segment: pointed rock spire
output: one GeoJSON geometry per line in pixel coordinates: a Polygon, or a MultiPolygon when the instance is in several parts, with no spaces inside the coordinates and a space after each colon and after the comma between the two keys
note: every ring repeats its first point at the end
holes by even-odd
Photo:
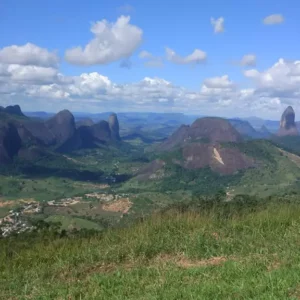
{"type": "Polygon", "coordinates": [[[110,115],[109,120],[109,125],[111,133],[111,137],[115,140],[120,140],[119,129],[119,122],[116,114],[114,113],[110,115]]]}
{"type": "Polygon", "coordinates": [[[283,112],[280,123],[280,128],[278,132],[278,135],[281,136],[286,136],[290,135],[291,136],[295,135],[299,135],[295,122],[295,114],[294,109],[290,106],[288,106],[284,112],[283,112]]]}

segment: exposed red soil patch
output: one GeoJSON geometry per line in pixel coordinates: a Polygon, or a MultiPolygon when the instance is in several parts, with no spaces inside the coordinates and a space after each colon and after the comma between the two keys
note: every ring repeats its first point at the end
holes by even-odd
{"type": "Polygon", "coordinates": [[[124,214],[128,212],[131,207],[133,203],[128,199],[130,198],[122,198],[118,200],[113,202],[104,204],[102,207],[103,210],[113,212],[120,212],[124,214]]]}
{"type": "Polygon", "coordinates": [[[190,259],[186,257],[183,255],[176,256],[168,255],[161,255],[155,259],[157,263],[173,263],[178,266],[184,268],[193,268],[198,267],[215,266],[220,265],[224,263],[231,258],[223,256],[212,257],[208,259],[203,259],[199,260],[195,259],[190,259]]]}

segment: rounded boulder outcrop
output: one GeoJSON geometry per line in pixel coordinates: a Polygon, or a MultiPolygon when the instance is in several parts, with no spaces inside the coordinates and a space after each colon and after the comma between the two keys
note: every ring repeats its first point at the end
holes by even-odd
{"type": "Polygon", "coordinates": [[[196,120],[191,126],[183,125],[176,131],[164,142],[158,147],[158,151],[168,151],[186,144],[192,142],[216,143],[225,142],[239,142],[243,140],[241,136],[237,130],[229,123],[229,121],[221,118],[211,117],[207,117],[205,118],[201,118],[196,120]]]}
{"type": "Polygon", "coordinates": [[[76,129],[74,117],[71,112],[67,110],[63,110],[58,113],[53,117],[45,123],[46,126],[55,137],[56,141],[56,144],[62,144],[74,136],[76,129]]]}

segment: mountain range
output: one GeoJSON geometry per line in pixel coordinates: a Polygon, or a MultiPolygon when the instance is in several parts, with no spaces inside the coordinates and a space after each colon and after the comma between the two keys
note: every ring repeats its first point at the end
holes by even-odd
{"type": "Polygon", "coordinates": [[[85,148],[91,148],[106,144],[117,143],[121,141],[119,133],[119,122],[116,114],[111,114],[108,121],[103,120],[94,124],[86,124],[82,126],[76,126],[74,117],[70,111],[66,110],[61,111],[49,119],[44,120],[26,117],[22,112],[19,105],[5,107],[0,108],[0,163],[9,163],[17,156],[22,158],[31,159],[37,158],[50,150],[56,152],[69,152],[85,148]]]}
{"type": "Polygon", "coordinates": [[[190,125],[182,125],[167,139],[161,143],[156,145],[149,151],[153,156],[153,160],[147,165],[137,171],[136,177],[127,183],[127,187],[137,188],[141,186],[149,190],[183,190],[201,192],[214,192],[221,187],[225,188],[234,186],[235,193],[259,193],[269,195],[278,192],[286,192],[291,189],[297,189],[299,177],[300,157],[296,154],[300,153],[300,139],[295,122],[295,114],[292,108],[288,107],[282,115],[280,126],[276,134],[272,134],[263,128],[258,135],[248,122],[243,120],[228,120],[220,118],[207,117],[198,119],[190,125]],[[250,138],[251,133],[256,138],[250,138]],[[262,137],[265,133],[267,138],[262,137]]]}
{"type": "MultiPolygon", "coordinates": [[[[156,139],[159,140],[167,137],[175,131],[181,124],[191,124],[201,116],[191,115],[187,115],[180,113],[162,113],[122,112],[117,114],[120,125],[120,135],[126,140],[138,137],[146,142],[150,142],[156,139]],[[148,137],[151,132],[151,138],[148,137]]],[[[259,138],[267,138],[276,133],[280,127],[280,121],[266,120],[257,117],[241,118],[236,117],[228,119],[235,128],[246,138],[259,138]]],[[[73,112],[76,124],[81,125],[90,125],[105,119],[108,119],[112,112],[95,113],[91,113],[73,112]]],[[[47,120],[55,115],[54,113],[38,112],[24,112],[25,115],[31,118],[47,120]]],[[[300,122],[295,122],[297,128],[300,129],[300,122]]]]}
{"type": "MultiPolygon", "coordinates": [[[[297,138],[299,135],[295,121],[295,114],[292,107],[288,107],[283,113],[277,134],[270,133],[264,125],[259,130],[255,130],[248,121],[237,119],[226,119],[214,117],[204,117],[196,119],[191,125],[182,125],[175,129],[176,121],[173,125],[173,133],[161,143],[155,144],[151,155],[157,156],[150,164],[136,174],[138,178],[148,179],[155,176],[155,172],[161,172],[168,164],[175,165],[187,170],[196,170],[206,168],[219,174],[228,175],[259,166],[261,162],[249,154],[252,146],[248,144],[249,148],[246,152],[244,146],[247,141],[269,139],[269,148],[279,145],[290,150],[300,150],[300,142],[297,138]],[[291,138],[295,141],[291,149],[291,143],[287,142],[286,138],[291,138]],[[162,156],[172,158],[165,160],[161,159],[162,156]]],[[[79,119],[76,124],[74,115],[68,110],[61,111],[49,118],[45,119],[25,116],[18,105],[0,108],[0,163],[11,163],[17,157],[33,161],[49,152],[64,153],[69,153],[80,149],[95,148],[105,145],[117,145],[121,143],[119,119],[117,115],[113,113],[107,116],[109,120],[94,121],[86,117],[79,119]]],[[[139,129],[131,133],[132,138],[144,138],[146,142],[151,143],[151,139],[147,140],[147,133],[139,129]]],[[[171,124],[169,117],[153,114],[144,114],[147,118],[151,117],[158,122],[164,120],[171,124]]],[[[260,151],[257,143],[255,152],[260,151]]],[[[182,114],[174,114],[172,118],[178,116],[182,114]]]]}

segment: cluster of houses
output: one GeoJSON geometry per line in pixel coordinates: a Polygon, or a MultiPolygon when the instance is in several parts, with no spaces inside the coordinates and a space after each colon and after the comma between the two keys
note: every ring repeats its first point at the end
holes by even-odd
{"type": "MultiPolygon", "coordinates": [[[[27,220],[26,215],[41,213],[42,209],[42,205],[38,202],[33,201],[23,203],[22,205],[15,209],[10,210],[8,214],[4,217],[0,219],[0,236],[6,237],[13,233],[21,233],[25,231],[30,230],[33,228],[27,220]]],[[[76,204],[82,202],[83,198],[87,199],[91,199],[93,198],[107,203],[115,200],[123,199],[129,195],[125,194],[120,194],[118,195],[102,193],[95,193],[84,194],[85,197],[75,197],[65,198],[58,200],[54,200],[43,203],[43,207],[45,204],[49,206],[64,207],[76,204]]]]}
{"type": "Polygon", "coordinates": [[[50,206],[62,206],[64,207],[76,204],[80,202],[83,198],[83,197],[71,197],[69,198],[65,198],[58,200],[52,200],[47,202],[47,205],[50,206]]]}
{"type": "Polygon", "coordinates": [[[39,203],[35,202],[30,202],[32,203],[27,203],[15,209],[9,211],[9,214],[2,218],[0,218],[0,236],[5,237],[6,237],[13,233],[21,233],[26,231],[32,229],[32,227],[27,221],[24,217],[27,214],[38,213],[41,209],[39,203]]]}

